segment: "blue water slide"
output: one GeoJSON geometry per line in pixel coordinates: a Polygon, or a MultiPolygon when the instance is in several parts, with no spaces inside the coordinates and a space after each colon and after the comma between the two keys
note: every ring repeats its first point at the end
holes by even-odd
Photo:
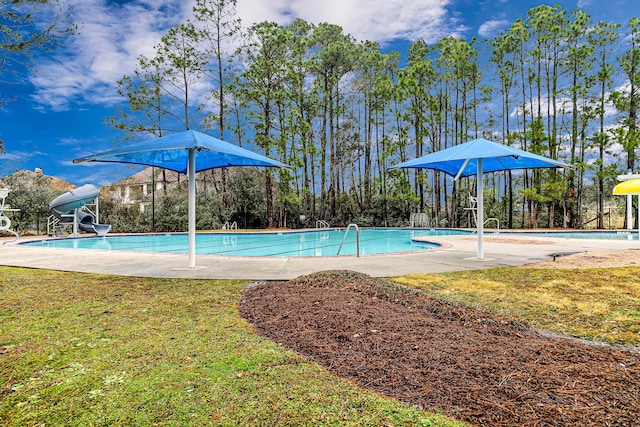
{"type": "Polygon", "coordinates": [[[98,197],[99,192],[99,188],[91,184],[85,184],[85,185],[69,191],[59,196],[52,201],[49,206],[50,212],[63,223],[72,223],[74,220],[74,212],[77,219],[78,227],[82,231],[90,233],[94,233],[101,236],[106,234],[111,230],[111,225],[97,223],[95,216],[91,213],[79,209],[92,202],[98,197]]]}

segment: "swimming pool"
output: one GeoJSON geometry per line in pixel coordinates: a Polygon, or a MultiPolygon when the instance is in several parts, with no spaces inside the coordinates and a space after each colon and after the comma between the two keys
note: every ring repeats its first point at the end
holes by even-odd
{"type": "MultiPolygon", "coordinates": [[[[336,256],[345,233],[345,229],[330,229],[299,232],[221,233],[197,233],[196,238],[196,253],[229,256],[257,256],[302,257],[336,256]]],[[[116,235],[97,237],[69,238],[45,240],[23,243],[24,245],[45,247],[133,251],[175,253],[188,253],[188,234],[180,233],[166,234],[116,235]]],[[[446,229],[392,229],[364,228],[359,230],[360,255],[405,252],[424,250],[440,246],[434,243],[412,241],[414,237],[470,234],[470,231],[446,229]]],[[[356,232],[352,229],[348,233],[339,255],[356,255],[356,232]]]]}

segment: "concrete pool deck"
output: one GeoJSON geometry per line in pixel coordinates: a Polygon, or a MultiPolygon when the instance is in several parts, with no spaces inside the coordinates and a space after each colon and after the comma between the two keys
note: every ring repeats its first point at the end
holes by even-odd
{"type": "Polygon", "coordinates": [[[481,260],[476,257],[477,244],[476,235],[428,236],[425,240],[441,244],[442,248],[408,253],[360,256],[316,257],[227,257],[211,255],[196,255],[196,269],[187,268],[188,259],[186,254],[176,254],[96,250],[92,249],[64,249],[22,246],[18,244],[30,240],[39,240],[44,237],[22,237],[13,244],[13,237],[0,237],[0,265],[9,266],[128,276],[167,278],[273,280],[287,280],[323,270],[353,270],[377,277],[386,277],[420,273],[438,273],[465,270],[474,270],[505,266],[518,266],[548,260],[563,254],[609,250],[640,250],[640,240],[573,239],[502,232],[498,234],[485,234],[484,241],[485,258],[481,260]]]}

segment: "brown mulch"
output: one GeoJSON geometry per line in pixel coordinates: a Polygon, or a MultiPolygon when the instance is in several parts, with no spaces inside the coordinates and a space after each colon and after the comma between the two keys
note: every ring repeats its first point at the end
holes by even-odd
{"type": "Polygon", "coordinates": [[[240,312],[260,334],[303,355],[361,386],[429,411],[441,411],[457,419],[483,426],[640,426],[640,353],[634,349],[620,349],[586,344],[543,334],[525,323],[508,318],[488,314],[437,298],[428,294],[354,272],[334,271],[313,274],[290,281],[257,284],[247,289],[240,304],[240,312]]]}

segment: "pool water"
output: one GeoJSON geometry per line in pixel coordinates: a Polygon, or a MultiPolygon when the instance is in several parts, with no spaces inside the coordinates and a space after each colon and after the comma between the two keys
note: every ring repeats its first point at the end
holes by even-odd
{"type": "MultiPolygon", "coordinates": [[[[297,232],[275,233],[270,232],[254,233],[197,233],[196,238],[196,253],[229,256],[262,256],[303,257],[336,256],[345,235],[344,229],[297,232]]],[[[188,253],[188,238],[186,233],[170,234],[116,235],[101,237],[53,239],[23,243],[30,246],[65,248],[177,253],[188,253]]],[[[424,229],[385,229],[367,228],[359,230],[360,255],[366,255],[424,250],[440,246],[434,243],[412,241],[414,237],[469,234],[470,232],[462,230],[424,229]]],[[[352,228],[347,234],[339,255],[356,255],[356,233],[352,228]]]]}

